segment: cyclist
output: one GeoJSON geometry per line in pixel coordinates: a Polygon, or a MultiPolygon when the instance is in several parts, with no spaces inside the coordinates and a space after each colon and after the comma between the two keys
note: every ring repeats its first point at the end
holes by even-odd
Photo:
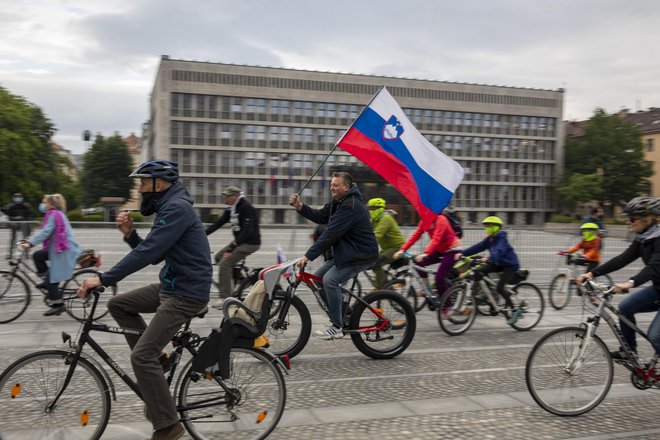
{"type": "Polygon", "coordinates": [[[201,220],[193,208],[193,201],[187,190],[179,181],[178,167],[176,163],[163,160],[153,160],[141,164],[129,177],[140,178],[139,192],[142,196],[140,212],[146,216],[156,214],[152,229],[144,239],[138,235],[127,212],[120,212],[115,222],[132,250],[121,261],[98,277],[85,279],[77,294],[83,297],[89,289],[100,285],[109,286],[150,264],[166,262],[160,272],[160,283],[151,284],[111,298],[108,302],[108,310],[121,327],[145,330],[141,336],[124,335],[132,350],[130,359],[154,429],[152,439],[179,439],[184,432],[163,371],[169,369],[169,359],[161,352],[183,324],[202,310],[208,302],[212,275],[209,243],[201,220]],[[148,326],[140,315],[142,313],[155,313],[148,326]]]}
{"type": "MultiPolygon", "coordinates": [[[[621,293],[625,290],[640,286],[650,280],[652,284],[632,294],[621,301],[619,307],[620,313],[632,323],[636,325],[635,314],[659,311],[660,305],[660,227],[657,223],[660,219],[660,199],[653,197],[636,197],[625,206],[623,211],[628,217],[630,224],[630,229],[636,236],[630,246],[619,255],[577,278],[577,283],[582,283],[586,280],[613,272],[626,266],[641,257],[645,265],[641,271],[626,282],[613,284],[615,293],[621,293]]],[[[657,314],[649,326],[648,335],[656,353],[660,353],[660,314],[657,314]]],[[[636,333],[621,320],[620,325],[622,334],[632,351],[636,352],[636,333]]],[[[625,351],[611,352],[612,358],[620,360],[625,359],[625,351]]]]}
{"type": "Polygon", "coordinates": [[[3,211],[7,215],[11,232],[11,237],[8,250],[7,259],[12,260],[14,248],[17,238],[18,232],[21,231],[23,239],[27,239],[31,233],[31,225],[30,221],[33,220],[33,211],[31,206],[26,202],[25,202],[22,194],[17,192],[13,196],[12,203],[6,206],[3,211]]]}
{"type": "Polygon", "coordinates": [[[375,275],[374,288],[381,289],[385,282],[385,272],[382,265],[394,262],[394,255],[401,247],[404,243],[404,238],[394,217],[394,211],[386,210],[386,201],[381,198],[372,198],[367,202],[367,206],[376,238],[381,250],[377,261],[373,268],[375,275]]]}
{"type": "Polygon", "coordinates": [[[571,254],[581,249],[583,250],[583,255],[587,263],[587,267],[586,272],[590,272],[594,268],[600,263],[601,253],[601,239],[598,235],[599,227],[596,223],[585,223],[580,226],[581,234],[583,239],[577,244],[564,252],[571,254]]]}
{"type": "Polygon", "coordinates": [[[258,250],[261,244],[258,213],[255,208],[248,202],[240,188],[233,186],[229,186],[222,193],[228,206],[222,216],[212,225],[206,229],[206,235],[210,235],[225,224],[229,222],[235,239],[215,254],[215,260],[219,265],[219,292],[220,300],[214,303],[212,307],[221,309],[225,299],[231,296],[232,290],[232,270],[233,266],[258,250]]]}
{"type": "Polygon", "coordinates": [[[330,184],[332,200],[318,210],[302,203],[299,193],[290,196],[289,203],[304,217],[318,224],[327,224],[327,228],[296,265],[303,269],[308,261],[312,261],[329,249],[332,253],[332,259],[327,260],[314,274],[322,277],[328,305],[330,323],[328,327],[314,332],[315,337],[328,340],[343,338],[343,315],[342,305],[343,301],[341,285],[360,272],[372,266],[378,256],[378,245],[366,210],[363,204],[361,195],[350,174],[343,172],[334,172],[330,184]]]}
{"type": "MultiPolygon", "coordinates": [[[[417,228],[409,238],[394,255],[395,260],[400,258],[403,253],[414,245],[425,232],[429,234],[430,240],[423,253],[417,255],[415,259],[418,265],[424,267],[440,262],[435,275],[437,297],[433,296],[429,297],[429,309],[434,310],[447,289],[449,285],[446,278],[454,264],[454,255],[460,252],[460,248],[461,242],[450,223],[448,218],[443,214],[439,214],[429,227],[425,228],[421,221],[417,228]]],[[[423,271],[418,271],[419,275],[428,288],[428,273],[423,271]]]]}
{"type": "Polygon", "coordinates": [[[44,215],[41,226],[41,230],[32,238],[21,243],[24,249],[31,248],[43,242],[43,249],[34,252],[32,256],[38,273],[45,280],[37,287],[46,287],[48,291],[48,302],[50,309],[44,313],[44,316],[58,315],[66,310],[62,298],[62,293],[59,288],[59,283],[72,277],[79,256],[81,252],[66,214],[66,199],[60,194],[45,195],[39,209],[44,215]],[[46,262],[50,261],[50,267],[46,262]]]}
{"type": "Polygon", "coordinates": [[[506,289],[506,283],[508,285],[520,267],[518,258],[507,237],[507,232],[502,230],[504,223],[498,216],[488,216],[481,222],[484,227],[487,237],[480,242],[455,255],[457,260],[462,256],[470,256],[488,250],[490,255],[486,259],[486,265],[475,270],[478,280],[486,274],[497,272],[501,273],[497,286],[497,292],[505,299],[506,305],[504,312],[507,317],[507,321],[509,325],[515,324],[522,315],[522,310],[518,308],[514,308],[509,294],[506,289]]]}

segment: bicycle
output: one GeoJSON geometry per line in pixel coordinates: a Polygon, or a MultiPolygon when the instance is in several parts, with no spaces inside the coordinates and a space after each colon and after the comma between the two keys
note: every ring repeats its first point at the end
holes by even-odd
{"type": "MultiPolygon", "coordinates": [[[[93,298],[89,314],[82,324],[79,339],[74,343],[70,335],[62,333],[63,342],[69,344],[69,350],[49,350],[32,353],[15,361],[0,376],[0,397],[5,400],[2,404],[4,432],[10,436],[15,429],[30,429],[29,438],[101,438],[110,417],[111,401],[117,399],[114,385],[109,374],[94,357],[88,355],[82,350],[88,345],[138,397],[143,398],[139,385],[103,349],[91,336],[91,332],[140,335],[140,330],[113,327],[94,323],[94,315],[102,288],[96,288],[90,294],[93,298]]],[[[172,339],[173,349],[167,381],[171,384],[185,351],[192,356],[181,369],[173,390],[180,419],[189,435],[195,439],[242,438],[263,439],[276,427],[285,408],[286,391],[283,373],[289,366],[266,349],[254,347],[254,335],[263,331],[264,320],[259,322],[260,327],[238,339],[228,348],[226,358],[215,351],[214,365],[204,369],[194,367],[199,353],[204,350],[204,343],[218,334],[214,329],[209,337],[203,338],[190,330],[190,319],[172,339]]],[[[262,308],[268,309],[270,301],[264,300],[262,308]]],[[[203,317],[208,309],[204,308],[196,317],[203,317]]]]}
{"type": "MultiPolygon", "coordinates": [[[[482,313],[494,316],[501,315],[509,319],[503,298],[497,292],[497,282],[486,274],[477,275],[478,267],[484,263],[481,258],[469,257],[463,260],[468,262],[469,269],[459,276],[459,280],[442,297],[438,311],[438,320],[441,327],[446,333],[452,336],[460,335],[468,330],[475,321],[478,308],[483,307],[482,313]]],[[[517,320],[509,325],[519,331],[528,331],[535,327],[541,320],[544,312],[544,300],[541,291],[534,285],[525,281],[530,273],[523,269],[519,269],[511,283],[505,286],[515,309],[511,313],[518,311],[520,315],[517,320]]]]}
{"type": "Polygon", "coordinates": [[[390,290],[396,292],[409,301],[416,313],[420,311],[427,305],[430,311],[435,311],[440,301],[435,292],[435,287],[430,285],[430,282],[424,282],[422,277],[419,275],[419,271],[424,272],[431,276],[435,276],[435,271],[427,267],[422,267],[415,263],[415,256],[407,252],[404,252],[405,269],[399,271],[398,276],[383,287],[383,290],[390,290]]]}
{"type": "MultiPolygon", "coordinates": [[[[37,271],[24,261],[25,254],[21,251],[16,259],[9,260],[10,270],[0,270],[0,324],[9,323],[19,318],[25,312],[31,301],[31,286],[41,292],[45,304],[49,305],[48,292],[47,286],[39,286],[43,279],[37,275],[37,271]]],[[[60,289],[67,298],[64,302],[66,311],[71,317],[79,321],[84,321],[88,313],[87,304],[74,295],[84,279],[93,276],[98,276],[99,272],[96,268],[86,267],[75,270],[71,278],[63,282],[60,289]]],[[[100,306],[101,312],[97,314],[96,319],[104,317],[107,313],[107,299],[117,293],[117,286],[112,286],[109,290],[110,295],[106,295],[100,306]]],[[[95,262],[100,268],[100,259],[96,258],[95,262]]],[[[22,248],[19,241],[16,246],[22,248]]]]}
{"type": "MultiPolygon", "coordinates": [[[[587,266],[592,262],[583,257],[561,251],[557,255],[566,256],[566,265],[573,266],[570,268],[561,269],[562,272],[554,277],[550,284],[548,292],[548,298],[551,306],[557,310],[565,308],[569,303],[576,289],[575,284],[575,280],[579,274],[578,266],[587,266]]],[[[613,283],[610,275],[603,275],[609,285],[613,283]]],[[[580,294],[578,290],[577,294],[580,294]]]]}
{"type": "MultiPolygon", "coordinates": [[[[405,269],[403,269],[407,264],[406,258],[399,258],[384,266],[385,278],[384,286],[393,280],[402,277],[405,273],[405,269]]],[[[364,270],[361,273],[369,282],[371,286],[375,288],[375,274],[373,267],[364,270]]],[[[358,278],[353,284],[353,290],[358,296],[362,296],[362,286],[360,281],[358,278]]],[[[384,287],[383,286],[382,290],[389,290],[384,287]]]]}
{"type": "MultiPolygon", "coordinates": [[[[256,268],[251,268],[246,264],[246,260],[243,259],[233,266],[232,271],[233,290],[231,296],[236,298],[243,299],[247,294],[252,286],[257,282],[260,273],[263,269],[262,267],[256,268]]],[[[212,280],[214,286],[217,290],[219,286],[218,281],[212,280]]]]}
{"type": "MultiPolygon", "coordinates": [[[[352,287],[342,288],[343,298],[343,333],[349,335],[356,348],[366,356],[376,359],[389,359],[403,353],[412,341],[416,327],[415,313],[409,303],[401,296],[391,291],[379,290],[362,297],[357,294],[352,287]]],[[[324,312],[329,313],[322,282],[322,278],[302,270],[286,278],[288,285],[284,290],[278,283],[275,293],[266,330],[266,335],[270,342],[271,350],[277,355],[292,358],[301,352],[309,340],[312,330],[311,315],[308,308],[298,294],[297,290],[301,284],[309,288],[324,312]]],[[[283,273],[292,271],[299,259],[294,259],[280,265],[283,273]]],[[[359,274],[352,279],[354,283],[359,274]]]]}

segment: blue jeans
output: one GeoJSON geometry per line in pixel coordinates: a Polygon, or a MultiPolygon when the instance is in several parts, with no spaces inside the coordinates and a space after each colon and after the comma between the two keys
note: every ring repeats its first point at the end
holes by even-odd
{"type": "Polygon", "coordinates": [[[335,266],[333,260],[327,260],[314,274],[323,278],[323,286],[327,299],[330,321],[336,328],[343,328],[342,303],[342,295],[341,286],[360,272],[372,266],[374,262],[346,266],[339,268],[335,266]]]}
{"type": "MultiPolygon", "coordinates": [[[[627,318],[632,323],[636,325],[635,314],[640,313],[654,312],[660,310],[660,294],[652,284],[624,298],[619,305],[619,309],[623,316],[627,318]]],[[[650,325],[647,333],[656,353],[660,353],[660,314],[656,314],[650,325]]],[[[620,322],[621,331],[626,341],[632,349],[636,351],[636,333],[624,323],[620,322]]]]}

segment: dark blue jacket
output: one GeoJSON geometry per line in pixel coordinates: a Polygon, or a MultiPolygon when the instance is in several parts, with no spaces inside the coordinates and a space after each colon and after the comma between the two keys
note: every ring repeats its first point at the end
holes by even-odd
{"type": "Polygon", "coordinates": [[[378,246],[368,213],[364,207],[362,197],[356,185],[354,184],[341,200],[333,200],[319,209],[315,209],[304,204],[299,212],[306,218],[318,224],[327,224],[327,228],[304,255],[311,261],[323,254],[327,249],[331,249],[335,265],[340,268],[349,265],[375,261],[378,256],[378,246]]]}
{"type": "Polygon", "coordinates": [[[103,285],[114,285],[129,275],[140,270],[150,264],[158,264],[165,259],[165,264],[160,272],[161,293],[187,297],[203,302],[208,302],[212,276],[211,253],[209,243],[202,222],[193,208],[193,200],[181,182],[176,182],[156,201],[156,216],[151,230],[144,240],[134,231],[126,240],[133,249],[111,269],[103,273],[101,278],[103,285]]]}
{"type": "Polygon", "coordinates": [[[480,242],[470,247],[463,251],[463,255],[468,256],[476,254],[485,250],[489,250],[490,254],[488,261],[498,266],[505,268],[510,268],[514,270],[519,270],[520,266],[517,256],[513,248],[508,241],[507,236],[507,231],[500,231],[493,235],[487,237],[480,242]]]}

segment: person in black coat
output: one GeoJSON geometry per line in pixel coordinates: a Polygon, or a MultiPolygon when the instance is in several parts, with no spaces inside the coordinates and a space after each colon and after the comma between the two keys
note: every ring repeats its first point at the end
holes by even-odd
{"type": "Polygon", "coordinates": [[[15,193],[13,196],[13,203],[10,204],[2,211],[7,215],[10,222],[11,237],[8,250],[7,259],[13,259],[13,251],[16,244],[18,232],[22,231],[22,239],[27,239],[31,233],[31,222],[34,218],[33,211],[30,205],[24,201],[24,199],[21,193],[15,193]]]}

